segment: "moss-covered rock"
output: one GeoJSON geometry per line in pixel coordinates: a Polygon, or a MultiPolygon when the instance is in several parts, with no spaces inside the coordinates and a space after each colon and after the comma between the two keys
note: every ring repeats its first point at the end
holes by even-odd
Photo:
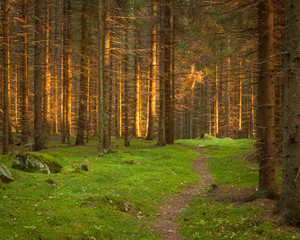
{"type": "Polygon", "coordinates": [[[2,182],[7,183],[14,181],[14,180],[10,172],[6,166],[1,163],[0,164],[0,183],[2,179],[2,182]]]}
{"type": "Polygon", "coordinates": [[[54,157],[44,153],[32,152],[26,152],[22,153],[19,153],[15,158],[13,162],[12,168],[14,168],[22,171],[31,172],[35,172],[47,174],[60,172],[60,171],[62,167],[61,163],[55,158],[54,157]]]}

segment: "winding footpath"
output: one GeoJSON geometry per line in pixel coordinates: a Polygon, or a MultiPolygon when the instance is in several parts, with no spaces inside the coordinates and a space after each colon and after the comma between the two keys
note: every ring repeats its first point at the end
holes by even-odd
{"type": "MultiPolygon", "coordinates": [[[[158,209],[160,213],[157,218],[155,222],[156,231],[163,239],[170,240],[177,240],[181,239],[179,231],[179,226],[176,222],[176,220],[182,213],[182,209],[186,208],[187,204],[202,191],[208,187],[209,187],[213,180],[206,166],[206,160],[207,156],[200,155],[196,160],[194,165],[194,169],[193,169],[195,173],[199,174],[201,181],[196,184],[196,185],[188,187],[178,196],[174,196],[167,200],[165,204],[158,209]]],[[[196,151],[200,154],[204,150],[202,147],[198,147],[196,151]]]]}

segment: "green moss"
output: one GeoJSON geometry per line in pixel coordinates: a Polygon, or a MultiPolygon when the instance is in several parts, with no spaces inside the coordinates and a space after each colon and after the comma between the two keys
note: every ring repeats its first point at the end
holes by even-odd
{"type": "Polygon", "coordinates": [[[61,163],[54,157],[45,153],[33,152],[24,152],[16,155],[16,159],[18,157],[22,159],[26,159],[28,156],[31,160],[36,161],[38,161],[42,163],[47,165],[52,173],[59,173],[62,167],[61,163]]]}
{"type": "Polygon", "coordinates": [[[5,190],[5,185],[4,184],[0,179],[0,190],[5,190]]]}

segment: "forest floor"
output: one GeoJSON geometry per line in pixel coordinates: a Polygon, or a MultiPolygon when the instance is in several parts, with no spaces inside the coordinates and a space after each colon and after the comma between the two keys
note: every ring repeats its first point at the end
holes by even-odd
{"type": "Polygon", "coordinates": [[[201,180],[194,185],[188,187],[179,195],[173,196],[168,199],[163,205],[158,208],[159,212],[156,219],[155,224],[158,234],[167,240],[174,240],[181,239],[181,235],[179,231],[180,225],[176,222],[182,212],[187,206],[190,201],[200,193],[209,187],[213,180],[206,166],[206,160],[207,156],[202,155],[201,152],[205,149],[198,147],[196,152],[201,155],[195,160],[193,171],[198,174],[201,180]]]}
{"type": "MultiPolygon", "coordinates": [[[[22,172],[11,168],[11,164],[17,152],[29,150],[18,146],[14,146],[12,153],[2,156],[0,161],[10,169],[16,181],[5,185],[5,189],[0,191],[0,239],[24,239],[61,240],[126,239],[189,239],[300,239],[299,230],[276,225],[269,217],[277,202],[261,199],[250,202],[244,200],[255,192],[258,180],[258,166],[253,160],[254,141],[246,139],[235,140],[231,139],[218,139],[207,135],[204,139],[184,140],[177,140],[176,144],[158,148],[155,142],[141,139],[132,139],[130,148],[123,147],[123,139],[113,138],[113,154],[107,154],[101,158],[97,156],[97,140],[92,137],[86,146],[78,147],[60,143],[57,135],[52,137],[43,153],[57,158],[63,165],[62,173],[48,175],[22,172]],[[88,164],[89,172],[77,170],[82,164],[88,164]]],[[[278,169],[278,184],[282,183],[280,169],[278,169]]]]}

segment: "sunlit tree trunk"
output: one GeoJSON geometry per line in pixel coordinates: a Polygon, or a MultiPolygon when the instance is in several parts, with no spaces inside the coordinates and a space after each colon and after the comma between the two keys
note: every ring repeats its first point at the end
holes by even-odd
{"type": "Polygon", "coordinates": [[[80,86],[80,103],[78,116],[78,125],[77,136],[75,145],[84,145],[84,136],[85,130],[87,127],[87,114],[88,86],[88,82],[87,49],[87,0],[82,0],[82,9],[81,32],[81,63],[80,86]]]}
{"type": "Polygon", "coordinates": [[[103,144],[104,152],[109,152],[110,150],[110,126],[109,122],[110,100],[110,88],[111,82],[110,67],[111,69],[110,60],[110,54],[111,48],[110,50],[111,40],[111,27],[110,4],[110,0],[105,0],[104,3],[104,80],[103,85],[104,97],[103,101],[104,109],[104,119],[103,144]]]}
{"type": "Polygon", "coordinates": [[[142,103],[141,88],[142,84],[141,79],[141,57],[139,52],[141,47],[140,31],[137,31],[136,36],[136,47],[135,66],[135,82],[135,109],[135,136],[140,138],[142,135],[142,103]]]}
{"type": "Polygon", "coordinates": [[[217,64],[216,65],[216,73],[215,80],[216,78],[215,85],[215,114],[214,135],[216,137],[218,137],[219,133],[219,68],[217,64]]]}
{"type": "MultiPolygon", "coordinates": [[[[226,95],[225,100],[226,104],[225,111],[225,131],[224,133],[225,137],[231,137],[231,57],[227,57],[227,69],[228,73],[226,87],[226,95]]],[[[231,48],[231,39],[229,34],[228,39],[228,50],[232,49],[231,48]]]]}
{"type": "Polygon", "coordinates": [[[284,139],[283,176],[282,193],[278,208],[279,213],[285,222],[290,225],[300,226],[300,117],[300,84],[300,55],[299,51],[300,39],[300,1],[296,0],[286,0],[285,8],[286,12],[285,25],[286,23],[286,38],[285,42],[286,46],[285,68],[284,91],[284,139]]]}
{"type": "Polygon", "coordinates": [[[43,36],[42,13],[41,9],[42,5],[42,0],[35,0],[35,33],[34,56],[34,149],[37,151],[41,150],[45,148],[45,134],[43,120],[43,90],[42,92],[44,80],[43,82],[43,69],[44,68],[43,63],[44,63],[43,48],[42,41],[43,43],[43,36]]]}
{"type": "MultiPolygon", "coordinates": [[[[125,33],[124,40],[125,44],[125,48],[124,67],[124,106],[123,110],[124,114],[124,146],[128,148],[130,144],[129,139],[129,89],[129,40],[129,33],[128,29],[126,25],[126,21],[124,21],[125,29],[124,28],[125,33]]],[[[128,9],[127,0],[125,0],[124,3],[123,7],[127,17],[128,9]]]]}
{"type": "Polygon", "coordinates": [[[273,50],[273,33],[274,29],[273,22],[273,0],[268,0],[266,1],[262,1],[259,5],[259,40],[258,59],[260,63],[259,66],[258,89],[258,108],[257,121],[258,129],[257,134],[258,142],[257,142],[259,166],[259,184],[258,193],[264,195],[269,198],[272,198],[276,196],[278,192],[275,175],[276,170],[275,159],[275,124],[274,119],[275,103],[274,78],[273,74],[274,68],[272,60],[273,50]]]}
{"type": "Polygon", "coordinates": [[[240,71],[239,76],[239,105],[238,103],[239,109],[238,126],[238,137],[241,138],[243,137],[242,133],[243,129],[243,120],[242,116],[243,108],[243,83],[242,66],[242,60],[240,60],[240,64],[239,71],[240,71]]]}
{"type": "Polygon", "coordinates": [[[123,120],[122,122],[123,116],[122,106],[123,96],[122,91],[123,87],[122,80],[122,58],[120,57],[118,65],[119,66],[118,77],[119,84],[118,87],[118,110],[119,115],[118,126],[118,132],[117,136],[122,137],[122,132],[123,120]]]}
{"type": "Polygon", "coordinates": [[[149,111],[148,115],[149,115],[147,135],[146,139],[150,140],[154,140],[156,131],[156,94],[157,64],[157,26],[156,22],[157,16],[157,8],[158,4],[157,2],[153,2],[153,20],[151,34],[151,49],[150,56],[151,60],[150,71],[150,88],[149,107],[149,111]]]}
{"type": "Polygon", "coordinates": [[[45,18],[46,23],[45,26],[46,37],[45,46],[45,67],[44,96],[43,114],[44,118],[44,129],[45,133],[49,136],[50,132],[50,112],[51,104],[50,106],[51,94],[51,66],[50,41],[50,0],[46,0],[45,5],[46,5],[45,18]]]}
{"type": "Polygon", "coordinates": [[[66,95],[66,131],[67,143],[70,144],[71,142],[71,104],[72,84],[72,68],[71,70],[72,59],[71,54],[72,56],[72,42],[71,21],[71,0],[68,0],[67,3],[67,74],[66,95]]]}

